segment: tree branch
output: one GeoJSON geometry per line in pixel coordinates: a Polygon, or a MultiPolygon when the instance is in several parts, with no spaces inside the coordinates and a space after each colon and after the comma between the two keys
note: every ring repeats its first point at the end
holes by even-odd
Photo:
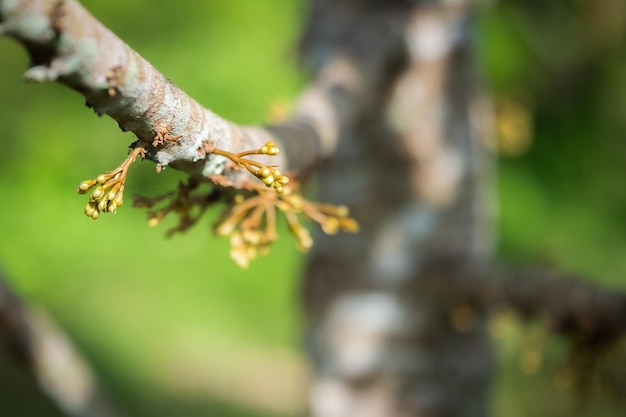
{"type": "Polygon", "coordinates": [[[581,276],[547,268],[525,268],[482,266],[448,260],[439,259],[431,261],[425,272],[434,279],[428,280],[429,290],[441,298],[447,299],[452,303],[465,303],[478,309],[509,308],[525,319],[537,317],[544,318],[552,332],[589,344],[600,346],[614,341],[626,335],[626,292],[600,286],[581,276]]]}
{"type": "Polygon", "coordinates": [[[206,151],[215,147],[235,153],[258,148],[268,141],[273,141],[286,150],[286,158],[272,159],[272,164],[280,165],[282,169],[300,170],[314,163],[319,157],[333,149],[333,141],[340,122],[324,91],[334,86],[324,76],[300,99],[301,105],[294,118],[285,124],[268,129],[256,126],[242,127],[224,119],[203,107],[175,85],[97,20],[75,0],[0,0],[0,33],[14,38],[28,50],[32,61],[24,77],[31,81],[57,81],[70,87],[85,96],[87,105],[100,115],[106,114],[116,120],[123,131],[131,131],[142,141],[150,143],[166,134],[177,141],[157,140],[158,145],[149,148],[146,157],[162,167],[169,166],[184,171],[196,179],[224,175],[237,186],[247,177],[239,170],[233,169],[226,158],[206,151]]]}
{"type": "Polygon", "coordinates": [[[0,342],[23,371],[32,375],[37,381],[41,389],[66,415],[74,417],[116,417],[120,415],[109,402],[99,387],[95,378],[87,363],[60,328],[42,312],[25,306],[11,290],[0,274],[0,342]]]}

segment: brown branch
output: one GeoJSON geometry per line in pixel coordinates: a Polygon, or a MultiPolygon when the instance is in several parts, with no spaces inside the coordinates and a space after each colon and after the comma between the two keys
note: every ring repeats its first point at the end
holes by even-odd
{"type": "Polygon", "coordinates": [[[466,303],[479,309],[509,308],[516,312],[523,318],[544,318],[552,332],[590,344],[604,345],[618,339],[626,334],[626,291],[603,287],[580,275],[562,272],[547,268],[486,267],[439,259],[431,262],[426,270],[430,279],[425,280],[429,290],[439,297],[448,299],[453,303],[466,303]]]}
{"type": "Polygon", "coordinates": [[[268,129],[260,127],[241,127],[218,116],[192,99],[92,16],[75,0],[24,0],[12,1],[0,0],[0,33],[14,38],[26,48],[31,58],[30,68],[24,78],[33,81],[57,81],[70,87],[84,96],[88,105],[99,114],[107,114],[119,123],[121,130],[131,131],[143,142],[153,145],[148,151],[147,157],[157,163],[159,167],[171,166],[184,171],[194,178],[209,178],[224,174],[237,185],[247,177],[241,171],[233,170],[224,157],[205,152],[212,146],[235,153],[257,148],[272,140],[285,150],[289,165],[281,158],[272,161],[283,169],[299,170],[313,163],[323,153],[333,149],[334,134],[340,121],[335,115],[335,108],[324,96],[324,92],[333,87],[332,80],[322,79],[320,88],[315,87],[304,94],[295,118],[287,123],[268,129]],[[158,140],[164,133],[177,140],[158,140]]]}
{"type": "Polygon", "coordinates": [[[0,274],[0,346],[3,346],[23,371],[33,376],[38,383],[43,394],[47,396],[67,415],[73,417],[116,417],[121,415],[109,402],[99,387],[91,370],[84,359],[61,329],[41,311],[34,309],[23,304],[9,286],[0,274]]]}

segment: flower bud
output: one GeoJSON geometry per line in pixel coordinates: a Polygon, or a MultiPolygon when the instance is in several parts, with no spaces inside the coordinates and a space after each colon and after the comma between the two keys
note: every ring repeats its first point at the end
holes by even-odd
{"type": "Polygon", "coordinates": [[[333,217],[327,217],[322,223],[321,221],[321,226],[324,232],[330,235],[332,235],[336,234],[339,230],[339,221],[337,218],[333,217]]]}
{"type": "Polygon", "coordinates": [[[83,194],[87,192],[95,183],[95,181],[93,180],[85,180],[80,183],[77,189],[77,191],[79,194],[83,194]]]}
{"type": "Polygon", "coordinates": [[[260,178],[266,178],[270,176],[271,176],[271,171],[268,167],[264,167],[257,170],[256,175],[260,178]]]}
{"type": "Polygon", "coordinates": [[[354,220],[354,219],[348,217],[340,219],[340,226],[343,231],[351,233],[357,233],[360,229],[359,223],[354,220]]]}
{"type": "Polygon", "coordinates": [[[97,207],[98,207],[98,210],[103,211],[105,211],[108,205],[108,200],[104,199],[100,200],[97,207]]]}
{"type": "Polygon", "coordinates": [[[271,175],[267,176],[269,177],[264,177],[263,176],[262,181],[265,185],[269,187],[270,186],[274,183],[274,177],[271,175]]]}

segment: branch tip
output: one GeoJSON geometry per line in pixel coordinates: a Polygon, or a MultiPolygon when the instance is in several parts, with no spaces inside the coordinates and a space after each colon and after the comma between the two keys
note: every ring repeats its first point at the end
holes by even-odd
{"type": "Polygon", "coordinates": [[[37,65],[30,68],[26,71],[24,75],[24,79],[29,82],[42,82],[53,81],[58,78],[58,73],[53,69],[43,65],[37,65]]]}

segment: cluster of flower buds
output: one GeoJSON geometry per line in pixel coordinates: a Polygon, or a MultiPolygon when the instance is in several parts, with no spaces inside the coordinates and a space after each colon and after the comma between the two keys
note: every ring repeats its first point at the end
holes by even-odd
{"type": "Polygon", "coordinates": [[[263,191],[263,193],[253,194],[245,198],[242,193],[236,195],[231,202],[232,206],[225,212],[221,219],[214,227],[215,233],[219,236],[229,236],[231,245],[230,256],[240,267],[244,268],[248,266],[250,261],[260,255],[266,254],[269,249],[269,245],[277,239],[275,212],[274,206],[270,203],[274,197],[266,197],[277,194],[263,191]]]}
{"type": "Polygon", "coordinates": [[[284,185],[289,184],[289,178],[283,175],[280,170],[265,166],[258,169],[254,174],[268,187],[273,187],[275,191],[282,194],[285,190],[284,185]]]}
{"type": "Polygon", "coordinates": [[[115,178],[107,178],[107,174],[101,174],[94,180],[87,180],[80,183],[77,190],[78,194],[85,194],[95,186],[95,188],[92,192],[88,203],[85,209],[85,214],[93,219],[99,218],[101,212],[115,213],[118,207],[120,207],[123,203],[124,184],[115,178]]]}
{"type": "Polygon", "coordinates": [[[231,247],[230,252],[230,257],[236,264],[242,268],[246,268],[250,262],[259,256],[263,256],[269,252],[269,245],[271,242],[265,240],[261,231],[254,231],[250,230],[248,231],[231,233],[230,238],[230,243],[231,247]]]}
{"type": "Polygon", "coordinates": [[[104,174],[100,174],[97,178],[83,181],[79,185],[76,192],[80,194],[85,194],[93,188],[87,205],[85,209],[85,214],[94,220],[99,218],[101,213],[115,213],[123,203],[124,184],[126,180],[128,168],[136,159],[138,155],[145,151],[143,147],[135,147],[121,165],[117,168],[104,174]]]}
{"type": "Polygon", "coordinates": [[[259,149],[259,154],[274,156],[279,154],[279,150],[278,148],[273,142],[269,141],[260,148],[259,149]]]}
{"type": "Polygon", "coordinates": [[[271,192],[259,185],[254,194],[239,194],[230,202],[230,206],[216,225],[214,229],[217,235],[230,237],[231,249],[231,257],[240,267],[247,267],[250,261],[259,255],[267,252],[269,245],[277,239],[277,213],[282,213],[287,221],[288,229],[295,238],[299,249],[304,252],[308,251],[313,245],[313,240],[309,231],[301,222],[301,217],[307,217],[319,223],[324,231],[329,234],[333,234],[343,231],[353,233],[357,232],[359,228],[358,223],[353,219],[349,217],[349,209],[345,206],[336,206],[310,202],[290,187],[285,188],[284,192],[280,193],[271,192]]]}
{"type": "MultiPolygon", "coordinates": [[[[343,205],[337,206],[329,204],[317,203],[309,201],[299,194],[289,191],[279,198],[281,200],[276,206],[282,211],[287,213],[292,212],[302,214],[320,224],[321,228],[326,234],[333,235],[341,231],[351,233],[355,233],[359,231],[359,225],[353,218],[349,217],[349,211],[348,207],[343,205]]],[[[296,227],[295,220],[289,220],[290,229],[298,238],[301,233],[300,228],[296,227]]]]}
{"type": "Polygon", "coordinates": [[[262,155],[275,156],[279,154],[279,148],[271,141],[269,141],[258,149],[246,151],[235,154],[219,149],[213,149],[212,152],[228,158],[237,164],[245,168],[251,173],[261,180],[268,188],[272,188],[277,192],[282,194],[285,190],[285,185],[289,183],[289,178],[285,176],[275,167],[269,166],[260,162],[251,160],[245,157],[255,155],[262,155]]]}

